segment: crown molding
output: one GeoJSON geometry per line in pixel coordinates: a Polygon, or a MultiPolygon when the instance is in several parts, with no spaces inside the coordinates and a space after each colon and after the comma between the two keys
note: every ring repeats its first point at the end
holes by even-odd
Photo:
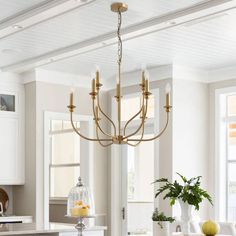
{"type": "Polygon", "coordinates": [[[232,67],[227,67],[221,68],[214,70],[210,70],[208,71],[209,75],[209,83],[223,81],[229,80],[236,79],[236,66],[230,66],[232,67]]]}
{"type": "Polygon", "coordinates": [[[21,76],[19,74],[8,72],[0,72],[0,86],[3,87],[8,88],[10,90],[15,89],[19,89],[19,88],[23,89],[23,84],[21,76]]]}
{"type": "MultiPolygon", "coordinates": [[[[135,38],[171,28],[182,25],[197,19],[211,15],[218,14],[232,9],[236,7],[236,0],[212,0],[210,1],[204,2],[184,9],[161,16],[149,19],[149,20],[136,24],[130,26],[122,30],[122,37],[124,41],[130,40],[135,38]]],[[[37,67],[41,66],[71,57],[84,53],[92,51],[117,43],[116,37],[116,31],[115,31],[81,42],[56,50],[46,54],[3,67],[2,68],[3,71],[16,71],[20,72],[28,70],[37,67]]]]}
{"type": "MultiPolygon", "coordinates": [[[[192,68],[187,66],[179,65],[173,64],[175,65],[166,65],[150,68],[148,69],[150,76],[150,82],[172,78],[174,80],[185,80],[195,82],[206,83],[210,84],[216,82],[229,80],[236,79],[236,67],[227,67],[215,70],[204,70],[196,68],[192,68]]],[[[51,70],[47,70],[38,68],[34,70],[28,71],[20,74],[4,72],[5,73],[0,73],[0,77],[4,75],[5,80],[7,79],[14,83],[21,83],[26,84],[35,81],[63,85],[72,87],[76,87],[91,88],[91,78],[88,76],[78,75],[56,71],[51,70]]],[[[126,87],[134,85],[138,85],[141,80],[141,71],[139,70],[137,71],[128,72],[122,74],[122,87],[126,87]]],[[[106,91],[114,89],[116,86],[116,78],[114,76],[102,81],[103,85],[103,90],[106,91]]]]}
{"type": "Polygon", "coordinates": [[[196,68],[188,67],[189,66],[178,65],[174,64],[173,67],[173,79],[176,80],[185,80],[199,82],[205,83],[209,83],[210,81],[209,75],[209,71],[196,68]]]}
{"type": "Polygon", "coordinates": [[[175,80],[179,79],[193,81],[205,83],[211,83],[236,79],[236,66],[227,67],[211,70],[205,70],[179,65],[173,65],[173,79],[175,80]]]}
{"type": "Polygon", "coordinates": [[[55,84],[68,86],[74,88],[72,87],[77,87],[90,88],[91,86],[91,78],[84,76],[67,73],[50,70],[39,69],[35,69],[27,72],[21,73],[21,78],[24,84],[26,84],[32,82],[41,82],[55,84]]]}

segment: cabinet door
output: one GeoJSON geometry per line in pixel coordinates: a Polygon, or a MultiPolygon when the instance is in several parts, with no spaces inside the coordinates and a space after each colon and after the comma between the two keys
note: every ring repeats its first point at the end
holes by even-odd
{"type": "Polygon", "coordinates": [[[20,157],[17,155],[22,155],[18,151],[19,134],[19,130],[18,119],[14,118],[6,117],[1,117],[0,120],[0,185],[3,184],[15,184],[17,180],[19,170],[17,169],[19,165],[18,161],[20,157]]]}

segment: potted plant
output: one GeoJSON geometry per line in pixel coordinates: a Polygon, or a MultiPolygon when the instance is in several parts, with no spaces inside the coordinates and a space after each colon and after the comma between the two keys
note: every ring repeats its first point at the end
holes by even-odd
{"type": "Polygon", "coordinates": [[[159,212],[157,208],[156,208],[154,212],[153,211],[152,219],[155,223],[156,221],[159,227],[155,230],[157,231],[156,234],[158,235],[169,236],[169,224],[175,221],[175,219],[174,218],[165,216],[166,215],[162,212],[159,212]]]}
{"type": "Polygon", "coordinates": [[[177,173],[180,177],[183,183],[184,184],[181,184],[175,180],[172,184],[169,180],[165,178],[158,179],[153,183],[162,183],[163,185],[156,191],[155,198],[157,198],[160,194],[165,193],[163,199],[170,199],[170,205],[173,206],[176,202],[176,200],[178,200],[180,204],[181,208],[181,219],[183,222],[183,232],[185,233],[189,233],[189,222],[191,218],[191,215],[192,207],[195,207],[195,210],[199,210],[199,206],[201,202],[205,199],[206,199],[213,205],[212,199],[210,195],[205,190],[201,188],[201,181],[202,176],[199,176],[188,179],[180,174],[178,173],[177,173]]]}

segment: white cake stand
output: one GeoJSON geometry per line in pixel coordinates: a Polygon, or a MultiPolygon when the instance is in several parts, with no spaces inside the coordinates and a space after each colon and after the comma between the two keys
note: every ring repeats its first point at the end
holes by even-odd
{"type": "Polygon", "coordinates": [[[91,219],[96,217],[95,215],[81,216],[70,216],[66,215],[66,217],[75,219],[76,217],[77,221],[77,225],[76,223],[75,227],[78,231],[78,236],[83,236],[83,232],[86,228],[86,226],[84,222],[85,219],[91,219]]]}

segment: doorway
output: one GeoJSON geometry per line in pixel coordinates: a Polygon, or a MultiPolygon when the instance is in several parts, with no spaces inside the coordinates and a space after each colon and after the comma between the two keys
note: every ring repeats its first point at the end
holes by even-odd
{"type": "MultiPolygon", "coordinates": [[[[123,171],[122,180],[123,190],[122,195],[123,209],[123,235],[132,235],[153,236],[152,218],[152,213],[155,207],[154,198],[154,187],[153,183],[155,176],[155,169],[154,165],[155,161],[154,150],[154,141],[149,142],[144,142],[136,147],[128,146],[124,147],[122,158],[122,164],[124,172],[123,171]]],[[[153,136],[153,132],[145,135],[144,138],[148,138],[153,136]]]]}
{"type": "MultiPolygon", "coordinates": [[[[111,234],[115,236],[137,235],[146,236],[150,236],[154,235],[152,225],[152,213],[157,205],[154,195],[155,187],[152,183],[159,175],[159,141],[157,140],[150,142],[142,142],[139,146],[135,147],[124,145],[119,146],[113,145],[111,149],[111,234]]],[[[159,130],[159,109],[158,105],[159,95],[159,89],[152,90],[153,95],[150,97],[148,109],[148,117],[145,123],[145,133],[144,138],[153,137],[159,130]]],[[[122,103],[122,126],[123,128],[126,122],[140,107],[140,96],[136,93],[124,95],[122,103]]],[[[138,116],[132,122],[127,130],[126,128],[127,133],[133,133],[140,123],[140,117],[138,116]]],[[[116,118],[116,101],[113,99],[112,110],[112,117],[116,118]]]]}

